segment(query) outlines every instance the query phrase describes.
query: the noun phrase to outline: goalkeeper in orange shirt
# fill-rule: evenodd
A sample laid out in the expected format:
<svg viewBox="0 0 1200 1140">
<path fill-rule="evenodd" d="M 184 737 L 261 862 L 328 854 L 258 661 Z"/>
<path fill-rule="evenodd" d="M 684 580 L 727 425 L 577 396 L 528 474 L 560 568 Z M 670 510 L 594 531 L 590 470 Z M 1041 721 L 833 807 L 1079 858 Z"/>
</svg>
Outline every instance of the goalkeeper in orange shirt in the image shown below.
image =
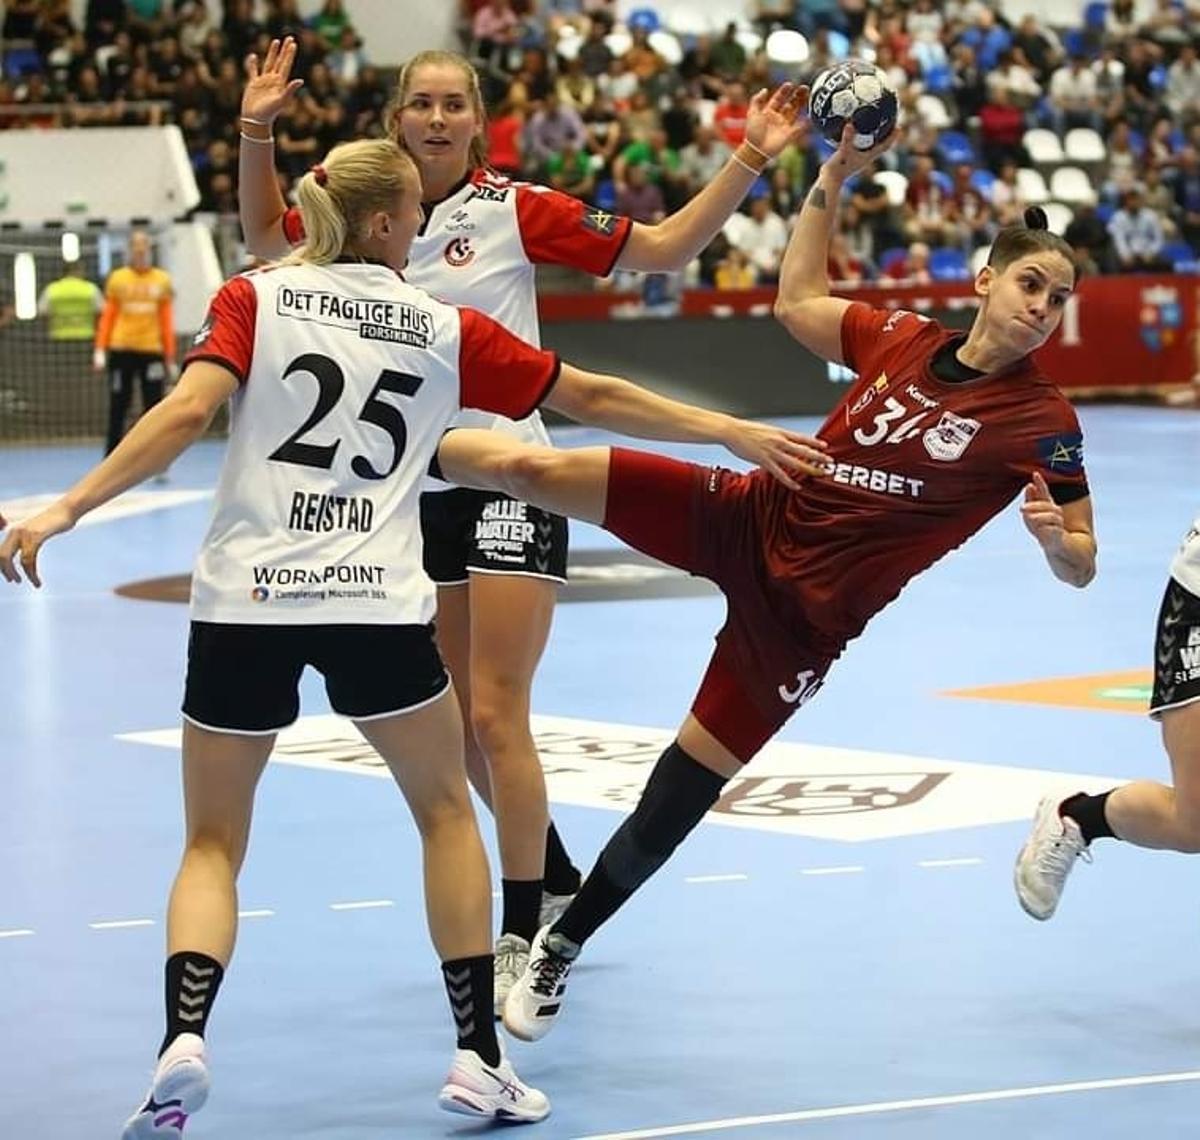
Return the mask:
<svg viewBox="0 0 1200 1140">
<path fill-rule="evenodd" d="M 112 452 L 122 437 L 135 383 L 140 387 L 143 413 L 163 399 L 165 381 L 176 374 L 176 347 L 173 313 L 173 285 L 168 272 L 153 265 L 149 234 L 139 230 L 129 235 L 128 264 L 113 271 L 106 280 L 105 305 L 95 334 L 94 371 L 107 373 L 110 398 L 105 454 Z"/>
</svg>

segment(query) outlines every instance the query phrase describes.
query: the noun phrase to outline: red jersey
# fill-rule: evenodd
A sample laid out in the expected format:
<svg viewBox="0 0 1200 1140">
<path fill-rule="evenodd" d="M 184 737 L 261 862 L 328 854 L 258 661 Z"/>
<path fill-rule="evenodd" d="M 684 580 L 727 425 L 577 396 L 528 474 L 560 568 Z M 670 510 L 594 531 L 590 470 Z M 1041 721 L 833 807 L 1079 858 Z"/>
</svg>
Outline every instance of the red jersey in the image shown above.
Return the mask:
<svg viewBox="0 0 1200 1140">
<path fill-rule="evenodd" d="M 764 555 L 770 577 L 797 600 L 809 625 L 830 639 L 828 646 L 835 653 L 914 576 L 966 540 L 1021 492 L 1035 470 L 1041 471 L 1058 503 L 1070 502 L 1088 495 L 1079 423 L 1072 406 L 1027 356 L 1006 371 L 955 384 L 937 379 L 930 366 L 939 349 L 963 335 L 917 315 L 854 303 L 844 313 L 841 332 L 843 359 L 860 376 L 818 432 L 828 444 L 833 475 L 805 481 L 799 492 L 789 492 L 763 471 L 756 473 L 758 494 L 777 500 L 762 509 Z"/>
</svg>

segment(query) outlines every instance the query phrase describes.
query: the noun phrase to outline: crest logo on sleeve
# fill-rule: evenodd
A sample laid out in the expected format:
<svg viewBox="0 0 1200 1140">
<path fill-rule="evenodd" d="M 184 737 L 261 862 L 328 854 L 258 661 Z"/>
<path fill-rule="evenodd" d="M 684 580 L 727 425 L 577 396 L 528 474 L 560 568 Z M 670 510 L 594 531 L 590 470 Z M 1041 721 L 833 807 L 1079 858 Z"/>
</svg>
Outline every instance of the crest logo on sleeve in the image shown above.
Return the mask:
<svg viewBox="0 0 1200 1140">
<path fill-rule="evenodd" d="M 864 391 L 859 396 L 849 408 L 849 416 L 856 416 L 868 407 L 878 395 L 887 389 L 889 382 L 886 372 L 881 372 L 874 382 Z"/>
<path fill-rule="evenodd" d="M 469 239 L 462 237 L 454 239 L 448 243 L 444 251 L 444 259 L 451 267 L 460 268 L 469 264 L 475 258 L 475 251 L 472 247 Z"/>
<path fill-rule="evenodd" d="M 1037 450 L 1039 459 L 1054 474 L 1073 475 L 1081 473 L 1083 469 L 1082 433 L 1065 433 L 1037 440 Z"/>
<path fill-rule="evenodd" d="M 611 236 L 615 230 L 618 216 L 610 212 L 598 208 L 586 209 L 581 219 L 581 223 L 584 228 L 603 236 Z"/>
<path fill-rule="evenodd" d="M 925 448 L 930 457 L 938 461 L 947 462 L 955 461 L 961 457 L 981 427 L 981 423 L 976 420 L 958 416 L 951 412 L 944 410 L 938 424 L 926 430 L 922 437 Z"/>
</svg>

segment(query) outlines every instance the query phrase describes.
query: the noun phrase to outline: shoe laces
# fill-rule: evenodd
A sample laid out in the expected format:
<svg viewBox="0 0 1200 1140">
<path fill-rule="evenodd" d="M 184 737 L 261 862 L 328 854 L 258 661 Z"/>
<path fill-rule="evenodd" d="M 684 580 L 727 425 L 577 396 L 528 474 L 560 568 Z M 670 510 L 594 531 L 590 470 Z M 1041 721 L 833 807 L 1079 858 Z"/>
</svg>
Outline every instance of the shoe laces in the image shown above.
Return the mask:
<svg viewBox="0 0 1200 1140">
<path fill-rule="evenodd" d="M 553 997 L 556 993 L 559 985 L 568 972 L 572 964 L 570 960 L 544 947 L 540 956 L 529 964 L 534 976 L 531 986 L 532 991 L 543 997 Z"/>
<path fill-rule="evenodd" d="M 517 975 L 523 972 L 523 963 L 519 960 L 528 954 L 528 949 L 515 938 L 510 939 L 503 937 L 497 942 L 495 949 L 495 970 L 499 972 Z"/>
<path fill-rule="evenodd" d="M 1077 838 L 1063 826 L 1062 831 L 1047 842 L 1038 853 L 1037 866 L 1043 873 L 1064 880 L 1077 858 L 1089 863 L 1093 862 L 1093 856 L 1081 837 Z"/>
</svg>

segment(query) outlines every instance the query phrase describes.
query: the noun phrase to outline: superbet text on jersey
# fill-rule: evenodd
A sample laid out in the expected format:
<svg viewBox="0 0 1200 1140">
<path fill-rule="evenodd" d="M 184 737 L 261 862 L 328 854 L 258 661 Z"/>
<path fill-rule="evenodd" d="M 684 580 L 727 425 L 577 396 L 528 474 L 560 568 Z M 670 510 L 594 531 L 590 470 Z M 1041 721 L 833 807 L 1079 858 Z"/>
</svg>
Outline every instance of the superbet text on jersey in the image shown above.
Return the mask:
<svg viewBox="0 0 1200 1140">
<path fill-rule="evenodd" d="M 381 264 L 358 262 L 332 265 L 292 264 L 252 272 L 227 282 L 217 294 L 187 362 L 212 361 L 240 378 L 213 520 L 193 574 L 193 620 L 258 624 L 425 624 L 434 614 L 434 590 L 421 565 L 418 501 L 421 481 L 445 429 L 465 405 L 520 418 L 534 409 L 559 373 L 556 354 L 527 345 L 485 315 L 436 301 Z"/>
<path fill-rule="evenodd" d="M 810 618 L 838 645 L 859 633 L 869 617 L 893 599 L 909 579 L 961 543 L 1022 492 L 1033 471 L 1041 471 L 1057 501 L 1064 503 L 1088 495 L 1079 422 L 1069 402 L 1027 357 L 1007 371 L 953 384 L 935 377 L 930 363 L 939 349 L 962 335 L 909 311 L 888 312 L 855 302 L 844 313 L 841 334 L 844 360 L 859 376 L 818 433 L 829 444 L 830 476 L 805 482 L 773 519 L 765 538 L 774 574 L 797 583 Z"/>
</svg>

